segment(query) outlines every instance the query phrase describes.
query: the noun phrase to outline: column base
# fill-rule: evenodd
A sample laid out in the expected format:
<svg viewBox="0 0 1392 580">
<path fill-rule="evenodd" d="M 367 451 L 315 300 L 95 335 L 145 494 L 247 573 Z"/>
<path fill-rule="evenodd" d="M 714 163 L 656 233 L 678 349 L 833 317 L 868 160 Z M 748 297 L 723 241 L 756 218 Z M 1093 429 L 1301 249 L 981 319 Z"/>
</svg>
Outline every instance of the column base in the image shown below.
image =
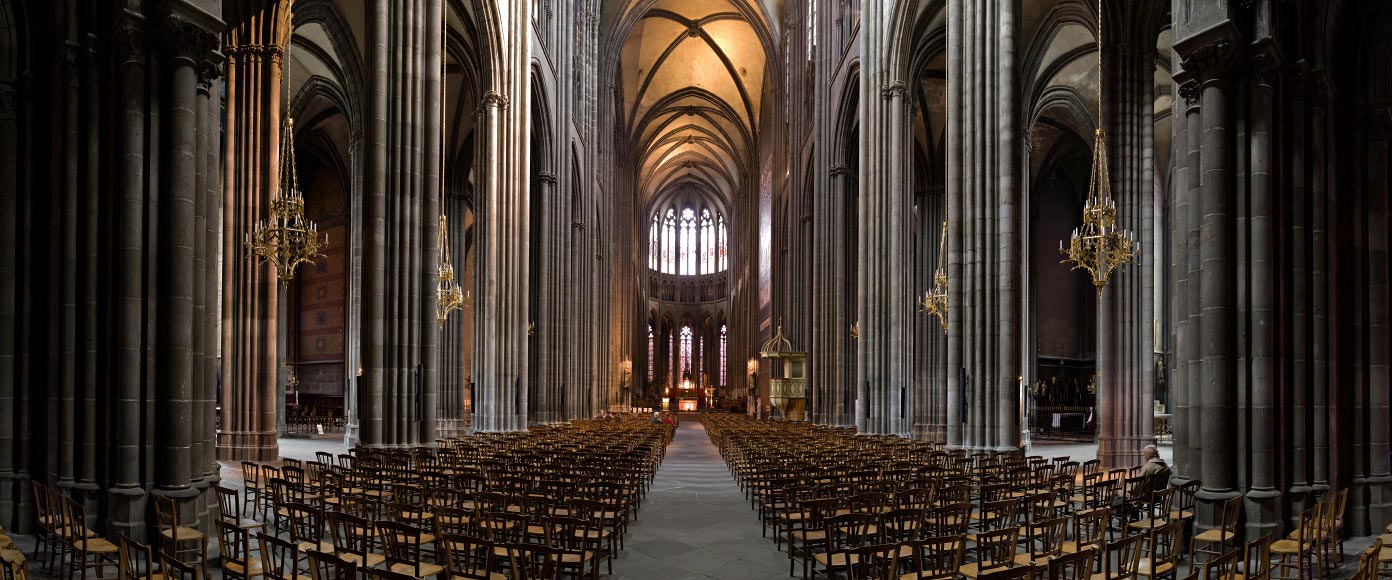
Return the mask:
<svg viewBox="0 0 1392 580">
<path fill-rule="evenodd" d="M 219 434 L 217 445 L 217 458 L 221 461 L 254 461 L 261 462 L 274 461 L 279 458 L 279 451 L 278 438 L 276 432 L 257 432 L 249 431 L 233 432 L 225 431 Z"/>
<path fill-rule="evenodd" d="M 1287 493 L 1287 497 L 1289 500 L 1289 512 L 1285 515 L 1289 525 L 1287 529 L 1298 529 L 1300 522 L 1300 513 L 1314 505 L 1312 502 L 1312 487 L 1304 483 L 1291 486 Z"/>
<path fill-rule="evenodd" d="M 1194 534 L 1198 534 L 1208 530 L 1220 528 L 1222 524 L 1222 518 L 1223 504 L 1231 498 L 1242 496 L 1241 492 L 1234 490 L 1214 490 L 1204 487 L 1195 494 L 1196 502 L 1196 508 Z"/>
<path fill-rule="evenodd" d="M 1244 511 L 1246 520 L 1244 537 L 1249 541 L 1260 538 L 1269 533 L 1279 535 L 1281 526 L 1280 515 L 1280 507 L 1282 494 L 1279 490 L 1273 489 L 1251 489 L 1245 494 Z"/>
<path fill-rule="evenodd" d="M 1376 475 L 1368 478 L 1368 516 L 1366 521 L 1371 522 L 1371 529 L 1360 532 L 1354 531 L 1357 535 L 1371 535 L 1377 533 L 1381 533 L 1383 528 L 1376 526 L 1384 526 L 1387 522 L 1392 521 L 1392 475 Z"/>
<path fill-rule="evenodd" d="M 11 507 L 15 502 L 15 473 L 10 470 L 0 471 L 0 525 L 5 529 L 14 529 L 16 519 L 14 511 Z"/>
<path fill-rule="evenodd" d="M 107 490 L 108 502 L 107 522 L 112 528 L 112 533 L 118 537 L 122 533 L 141 543 L 149 543 L 146 532 L 147 528 L 145 519 L 148 508 L 148 496 L 144 488 L 137 486 L 118 486 Z"/>
</svg>

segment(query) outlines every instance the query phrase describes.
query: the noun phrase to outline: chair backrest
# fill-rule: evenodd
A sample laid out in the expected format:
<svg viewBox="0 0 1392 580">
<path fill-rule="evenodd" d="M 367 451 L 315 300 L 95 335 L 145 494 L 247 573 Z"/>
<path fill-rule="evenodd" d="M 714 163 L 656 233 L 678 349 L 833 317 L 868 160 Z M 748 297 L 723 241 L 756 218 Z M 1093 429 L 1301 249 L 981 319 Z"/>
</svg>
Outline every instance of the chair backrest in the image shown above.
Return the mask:
<svg viewBox="0 0 1392 580">
<path fill-rule="evenodd" d="M 934 537 L 918 540 L 911 540 L 901 544 L 908 550 L 901 550 L 898 566 L 906 575 L 900 578 L 904 580 L 944 580 L 956 578 L 963 560 L 965 541 L 964 535 Z"/>
<path fill-rule="evenodd" d="M 1020 500 L 1016 498 L 1008 498 L 983 504 L 980 514 L 980 526 L 982 530 L 997 529 L 1018 524 L 1020 509 Z"/>
<path fill-rule="evenodd" d="M 1153 528 L 1148 536 L 1146 551 L 1151 559 L 1152 569 L 1158 569 L 1164 564 L 1168 563 L 1172 565 L 1178 561 L 1180 540 L 1182 529 L 1182 522 L 1178 520 Z"/>
<path fill-rule="evenodd" d="M 1034 576 L 1035 567 L 1031 566 L 1015 566 L 1001 568 L 983 573 L 978 580 L 1033 580 Z"/>
<path fill-rule="evenodd" d="M 177 502 L 171 497 L 156 494 L 152 494 L 156 515 L 157 531 L 162 531 L 167 529 L 171 529 L 178 526 L 179 520 Z"/>
<path fill-rule="evenodd" d="M 1317 504 L 1301 512 L 1299 518 L 1300 522 L 1298 527 L 1294 532 L 1295 537 L 1302 545 L 1307 542 L 1315 542 L 1319 537 L 1320 516 L 1322 505 Z"/>
<path fill-rule="evenodd" d="M 250 486 L 254 486 L 261 483 L 261 468 L 260 464 L 251 461 L 243 460 L 241 463 L 243 474 L 243 480 L 246 485 Z"/>
<path fill-rule="evenodd" d="M 1086 548 L 1070 554 L 1062 554 L 1051 558 L 1048 562 L 1046 570 L 1048 580 L 1089 580 L 1097 550 L 1093 548 Z"/>
<path fill-rule="evenodd" d="M 366 555 L 368 551 L 371 538 L 368 533 L 371 525 L 366 519 L 342 512 L 330 512 L 327 517 L 330 529 L 335 554 L 353 554 L 358 556 L 362 561 L 366 561 Z"/>
<path fill-rule="evenodd" d="M 1130 580 L 1137 577 L 1146 535 L 1137 533 L 1124 536 L 1119 540 L 1107 543 L 1104 556 L 1103 571 L 1107 580 Z"/>
<path fill-rule="evenodd" d="M 921 536 L 925 525 L 925 511 L 920 508 L 900 508 L 887 511 L 880 515 L 881 522 L 880 531 L 887 541 L 902 542 Z"/>
<path fill-rule="evenodd" d="M 158 558 L 160 563 L 161 577 L 165 580 L 200 580 L 199 568 L 193 565 L 185 563 L 164 552 L 160 552 Z"/>
<path fill-rule="evenodd" d="M 400 564 L 411 567 L 414 577 L 420 578 L 421 548 L 423 531 L 417 526 L 408 523 L 383 520 L 376 523 L 380 536 L 386 563 L 390 567 Z"/>
<path fill-rule="evenodd" d="M 1239 563 L 1242 553 L 1236 550 L 1230 550 L 1219 557 L 1209 561 L 1204 564 L 1204 580 L 1233 580 L 1237 572 Z"/>
<path fill-rule="evenodd" d="M 1028 548 L 1031 559 L 1035 560 L 1045 557 L 1057 557 L 1061 555 L 1069 521 L 1067 517 L 1062 517 L 1030 524 L 1026 527 Z"/>
<path fill-rule="evenodd" d="M 969 527 L 972 508 L 971 503 L 961 502 L 940 507 L 932 511 L 928 519 L 928 529 L 926 533 L 933 536 L 955 536 L 966 535 Z"/>
<path fill-rule="evenodd" d="M 562 573 L 562 559 L 565 551 L 556 547 L 543 545 L 522 543 L 516 543 L 505 546 L 510 557 L 511 579 L 516 580 L 560 580 Z"/>
<path fill-rule="evenodd" d="M 1273 534 L 1269 533 L 1248 543 L 1244 552 L 1245 556 L 1242 568 L 1244 580 L 1268 580 L 1271 574 L 1270 557 L 1270 546 L 1273 539 Z"/>
<path fill-rule="evenodd" d="M 825 520 L 824 529 L 826 533 L 826 546 L 829 553 L 837 552 L 846 553 L 849 549 L 864 546 L 869 529 L 876 522 L 876 517 L 868 514 L 858 513 L 848 513 L 830 517 Z"/>
<path fill-rule="evenodd" d="M 1106 507 L 1100 507 L 1076 511 L 1073 516 L 1073 536 L 1074 540 L 1080 548 L 1085 546 L 1102 547 L 1104 542 L 1110 520 L 1110 509 Z"/>
<path fill-rule="evenodd" d="M 1177 510 L 1181 512 L 1187 512 L 1192 516 L 1197 504 L 1196 494 L 1202 488 L 1202 481 L 1198 480 L 1191 480 L 1179 486 L 1177 492 Z"/>
<path fill-rule="evenodd" d="M 408 574 L 394 571 L 389 569 L 369 568 L 368 571 L 370 578 L 374 580 L 419 580 L 418 578 Z"/>
<path fill-rule="evenodd" d="M 343 559 L 337 555 L 315 550 L 306 550 L 305 554 L 309 565 L 312 580 L 357 580 L 358 572 L 358 567 L 355 562 Z"/>
<path fill-rule="evenodd" d="M 324 533 L 324 513 L 322 508 L 304 503 L 286 503 L 283 507 L 289 521 L 289 532 L 292 540 L 296 542 L 306 542 L 318 544 Z"/>
<path fill-rule="evenodd" d="M 1231 498 L 1224 503 L 1221 523 L 1223 531 L 1232 534 L 1236 534 L 1238 523 L 1238 519 L 1243 499 L 1241 495 Z"/>
<path fill-rule="evenodd" d="M 296 543 L 282 539 L 266 533 L 258 533 L 257 538 L 263 570 L 266 580 L 298 580 L 298 563 L 300 554 Z"/>
<path fill-rule="evenodd" d="M 848 560 L 847 580 L 894 580 L 898 578 L 896 562 L 899 551 L 899 545 L 894 543 L 866 545 L 849 550 L 851 556 Z"/>
<path fill-rule="evenodd" d="M 136 580 L 147 577 L 151 572 L 155 563 L 153 551 L 150 546 L 140 543 L 132 539 L 124 533 L 120 533 L 118 546 L 119 572 L 123 580 Z"/>
<path fill-rule="evenodd" d="M 1013 564 L 1019 531 L 1018 527 L 1012 526 L 1001 529 L 989 531 L 978 534 L 976 543 L 977 557 L 980 568 L 984 569 Z"/>
<path fill-rule="evenodd" d="M 220 519 L 236 524 L 240 522 L 241 518 L 241 503 L 239 499 L 237 490 L 219 484 L 215 489 L 219 500 L 219 515 Z"/>
<path fill-rule="evenodd" d="M 222 567 L 225 576 L 245 578 L 248 570 L 248 562 L 251 552 L 249 531 L 237 525 L 221 520 L 216 520 L 219 535 Z"/>
<path fill-rule="evenodd" d="M 496 562 L 493 542 L 479 536 L 456 534 L 447 534 L 440 537 L 445 559 L 443 563 L 451 578 L 467 580 L 490 580 L 490 573 L 500 573 L 504 570 Z"/>
</svg>

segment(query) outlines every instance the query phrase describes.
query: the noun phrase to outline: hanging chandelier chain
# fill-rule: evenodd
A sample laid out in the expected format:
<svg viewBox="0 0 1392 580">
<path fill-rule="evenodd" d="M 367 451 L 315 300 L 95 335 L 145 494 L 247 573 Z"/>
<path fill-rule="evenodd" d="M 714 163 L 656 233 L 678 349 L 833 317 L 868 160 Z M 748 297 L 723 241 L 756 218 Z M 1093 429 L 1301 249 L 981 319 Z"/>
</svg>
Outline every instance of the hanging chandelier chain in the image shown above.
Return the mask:
<svg viewBox="0 0 1392 580">
<path fill-rule="evenodd" d="M 446 323 L 451 312 L 460 309 L 464 306 L 464 299 L 462 290 L 455 278 L 455 273 L 451 259 L 445 189 L 446 182 L 445 171 L 447 127 L 446 116 L 448 109 L 448 70 L 444 39 L 447 37 L 448 19 L 443 17 L 442 12 L 440 55 L 441 60 L 440 69 L 441 96 L 440 103 L 440 153 L 438 202 L 439 206 L 439 230 L 437 236 L 437 322 L 442 326 Z"/>
</svg>

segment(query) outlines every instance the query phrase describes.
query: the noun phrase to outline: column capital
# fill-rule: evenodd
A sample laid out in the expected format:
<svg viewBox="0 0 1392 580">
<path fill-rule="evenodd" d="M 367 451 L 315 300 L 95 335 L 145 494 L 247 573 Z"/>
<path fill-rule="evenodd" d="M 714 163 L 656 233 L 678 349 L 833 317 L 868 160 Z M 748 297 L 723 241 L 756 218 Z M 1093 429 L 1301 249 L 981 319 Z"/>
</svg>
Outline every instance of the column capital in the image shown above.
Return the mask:
<svg viewBox="0 0 1392 580">
<path fill-rule="evenodd" d="M 177 14 L 170 14 L 162 21 L 160 34 L 165 45 L 176 59 L 184 59 L 192 61 L 200 60 L 208 53 L 215 49 L 217 45 L 217 39 L 215 35 L 199 23 L 183 15 Z"/>
<path fill-rule="evenodd" d="M 552 186 L 556 185 L 557 181 L 557 177 L 555 173 L 543 171 L 539 173 L 538 177 L 541 182 Z"/>
<path fill-rule="evenodd" d="M 1284 59 L 1279 48 L 1275 42 L 1269 38 L 1264 38 L 1252 44 L 1249 49 L 1251 66 L 1255 73 L 1258 85 L 1271 86 L 1284 63 Z"/>
<path fill-rule="evenodd" d="M 486 107 L 495 107 L 502 110 L 506 110 L 509 106 L 510 102 L 509 98 L 505 95 L 496 91 L 491 90 L 486 93 L 481 101 L 481 106 Z"/>
<path fill-rule="evenodd" d="M 124 58 L 124 62 L 134 62 L 143 58 L 146 50 L 146 43 L 145 18 L 138 13 L 127 10 L 122 12 L 112 36 L 112 47 Z"/>
<path fill-rule="evenodd" d="M 1192 78 L 1183 81 L 1178 84 L 1178 94 L 1184 99 L 1187 106 L 1192 107 L 1199 105 L 1200 87 L 1199 82 Z"/>
<path fill-rule="evenodd" d="M 1238 46 L 1241 41 L 1241 33 L 1231 21 L 1226 21 L 1200 32 L 1176 44 L 1174 48 L 1183 61 L 1183 71 L 1204 86 L 1216 83 L 1227 83 L 1231 81 L 1233 67 L 1238 56 Z"/>
<path fill-rule="evenodd" d="M 14 86 L 8 83 L 0 83 L 0 119 L 5 119 L 9 120 L 18 118 L 18 107 L 17 92 Z"/>
<path fill-rule="evenodd" d="M 843 164 L 836 164 L 830 168 L 829 173 L 832 178 L 844 176 L 847 172 L 847 166 Z"/>
<path fill-rule="evenodd" d="M 881 89 L 882 97 L 885 100 L 891 100 L 896 97 L 901 98 L 906 94 L 907 90 L 905 85 L 901 80 L 897 80 L 883 85 Z"/>
</svg>

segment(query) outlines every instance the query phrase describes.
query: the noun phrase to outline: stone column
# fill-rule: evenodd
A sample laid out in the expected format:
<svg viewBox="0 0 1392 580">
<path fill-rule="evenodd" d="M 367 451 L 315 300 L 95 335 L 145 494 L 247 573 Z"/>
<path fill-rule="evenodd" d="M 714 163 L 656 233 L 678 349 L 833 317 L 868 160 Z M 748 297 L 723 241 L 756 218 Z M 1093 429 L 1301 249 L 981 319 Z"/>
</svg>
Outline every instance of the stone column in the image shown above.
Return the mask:
<svg viewBox="0 0 1392 580">
<path fill-rule="evenodd" d="M 143 315 L 143 286 L 145 190 L 145 165 L 146 91 L 145 78 L 146 36 L 144 19 L 130 13 L 124 13 L 118 27 L 119 122 L 115 144 L 119 157 L 115 171 L 119 198 L 116 215 L 116 257 L 113 272 L 116 308 L 114 396 L 114 429 L 112 477 L 113 485 L 109 490 L 109 516 L 113 529 L 137 537 L 146 512 L 145 494 L 142 487 L 141 458 L 144 446 L 140 421 L 142 407 Z"/>
<path fill-rule="evenodd" d="M 1375 526 L 1392 518 L 1392 467 L 1389 462 L 1389 367 L 1392 363 L 1392 321 L 1387 300 L 1389 293 L 1388 249 L 1389 221 L 1389 180 L 1388 176 L 1389 142 L 1392 137 L 1392 108 L 1384 107 L 1373 112 L 1367 156 L 1367 243 L 1368 285 L 1366 290 L 1368 310 L 1368 368 L 1367 377 L 1369 484 L 1368 497 L 1368 518 Z"/>
<path fill-rule="evenodd" d="M 0 408 L 11 412 L 0 412 L 0 524 L 9 529 L 15 529 L 16 515 L 14 508 L 16 498 L 15 409 L 17 377 L 16 368 L 17 286 L 18 230 L 17 213 L 19 184 L 19 157 L 20 133 L 17 91 L 11 82 L 0 82 Z"/>
<path fill-rule="evenodd" d="M 949 284 L 949 306 L 946 364 L 947 390 L 946 395 L 945 440 L 950 449 L 964 446 L 962 414 L 963 406 L 963 390 L 958 371 L 963 368 L 964 346 L 961 337 L 961 327 L 964 320 L 963 312 L 962 265 L 963 240 L 961 227 L 956 227 L 963 223 L 962 180 L 963 132 L 961 116 L 948 113 L 947 117 L 945 187 L 948 226 L 947 261 Z M 948 79 L 963 79 L 963 0 L 947 0 L 948 51 Z M 947 111 L 958 111 L 962 105 L 963 91 L 962 82 L 949 82 L 947 92 Z"/>
<path fill-rule="evenodd" d="M 1200 187 L 1201 191 L 1200 256 L 1202 263 L 1198 287 L 1201 304 L 1200 357 L 1200 374 L 1203 390 L 1200 415 L 1204 424 L 1205 445 L 1202 452 L 1203 486 L 1200 492 L 1199 528 L 1204 529 L 1217 525 L 1223 501 L 1240 493 L 1236 487 L 1234 458 L 1238 456 L 1231 418 L 1236 410 L 1236 393 L 1234 359 L 1236 337 L 1235 332 L 1235 199 L 1231 162 L 1232 138 L 1228 98 L 1231 85 L 1230 66 L 1234 48 L 1229 35 L 1202 39 L 1186 51 L 1185 70 L 1194 72 L 1200 83 L 1202 104 L 1201 120 L 1202 147 Z"/>
<path fill-rule="evenodd" d="M 260 14 L 246 22 L 234 23 L 228 36 L 227 129 L 224 135 L 225 170 L 223 210 L 222 434 L 218 441 L 218 458 L 230 461 L 266 461 L 278 458 L 277 416 L 280 405 L 279 329 L 281 317 L 280 290 L 275 268 L 249 256 L 243 240 L 258 220 L 268 219 L 270 202 L 280 189 L 280 139 L 282 127 L 282 49 L 289 35 L 289 0 L 278 0 L 263 7 Z"/>
<path fill-rule="evenodd" d="M 1279 422 L 1275 406 L 1278 386 L 1276 382 L 1276 278 L 1275 255 L 1276 233 L 1275 212 L 1278 202 L 1272 179 L 1275 155 L 1272 138 L 1273 106 L 1273 89 L 1279 58 L 1270 42 L 1254 58 L 1257 74 L 1251 93 L 1249 226 L 1250 238 L 1250 295 L 1251 328 L 1250 332 L 1251 384 L 1250 410 L 1251 440 L 1251 479 L 1246 495 L 1246 538 L 1257 538 L 1278 528 L 1281 492 L 1277 489 L 1276 436 Z"/>
</svg>

